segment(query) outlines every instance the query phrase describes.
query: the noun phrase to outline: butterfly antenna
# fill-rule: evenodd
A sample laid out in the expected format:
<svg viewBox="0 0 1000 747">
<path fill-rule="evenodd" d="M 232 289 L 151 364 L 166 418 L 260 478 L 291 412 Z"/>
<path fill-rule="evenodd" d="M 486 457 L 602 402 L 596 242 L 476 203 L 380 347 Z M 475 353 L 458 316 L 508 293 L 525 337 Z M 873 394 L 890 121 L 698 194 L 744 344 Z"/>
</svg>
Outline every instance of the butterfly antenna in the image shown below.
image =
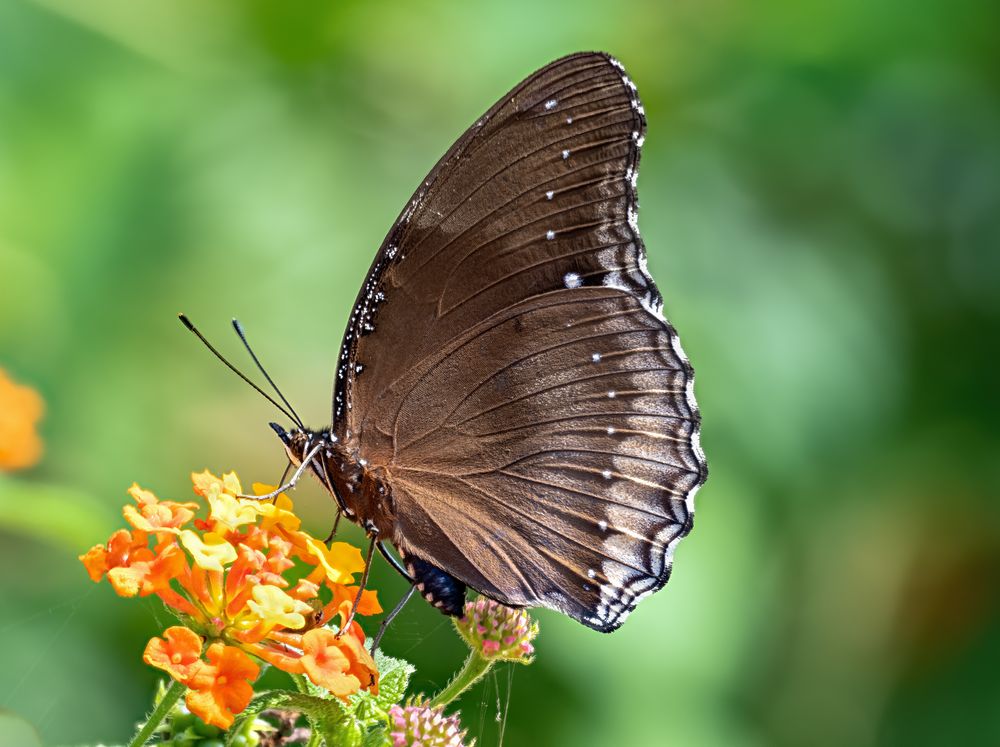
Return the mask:
<svg viewBox="0 0 1000 747">
<path fill-rule="evenodd" d="M 301 419 L 270 376 L 266 371 L 249 344 L 243 327 L 237 318 L 232 318 L 232 324 L 234 329 L 240 338 L 244 346 L 259 370 L 284 404 L 294 417 L 294 419 L 301 429 L 305 427 Z"/>
<path fill-rule="evenodd" d="M 186 315 L 182 313 L 177 316 L 186 328 L 197 336 L 206 347 L 224 364 L 233 372 L 276 407 L 280 411 L 291 420 L 297 423 L 299 427 L 303 427 L 297 416 L 287 410 L 225 358 L 205 337 L 194 325 Z"/>
</svg>

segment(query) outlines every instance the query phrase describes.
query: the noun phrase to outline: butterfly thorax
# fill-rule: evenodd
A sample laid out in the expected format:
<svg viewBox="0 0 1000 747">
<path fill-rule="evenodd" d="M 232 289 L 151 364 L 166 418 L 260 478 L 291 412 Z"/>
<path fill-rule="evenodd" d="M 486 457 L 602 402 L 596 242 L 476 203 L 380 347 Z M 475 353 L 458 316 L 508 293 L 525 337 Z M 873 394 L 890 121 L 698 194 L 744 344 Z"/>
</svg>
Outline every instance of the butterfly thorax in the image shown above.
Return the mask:
<svg viewBox="0 0 1000 747">
<path fill-rule="evenodd" d="M 274 428 L 284 443 L 289 459 L 297 467 L 312 454 L 308 468 L 334 498 L 346 517 L 369 530 L 374 528 L 380 537 L 393 539 L 395 535 L 395 516 L 386 474 L 382 467 L 368 464 L 358 453 L 358 444 L 348 440 L 339 439 L 330 429 L 318 431 L 295 429 L 288 432 Z"/>
</svg>

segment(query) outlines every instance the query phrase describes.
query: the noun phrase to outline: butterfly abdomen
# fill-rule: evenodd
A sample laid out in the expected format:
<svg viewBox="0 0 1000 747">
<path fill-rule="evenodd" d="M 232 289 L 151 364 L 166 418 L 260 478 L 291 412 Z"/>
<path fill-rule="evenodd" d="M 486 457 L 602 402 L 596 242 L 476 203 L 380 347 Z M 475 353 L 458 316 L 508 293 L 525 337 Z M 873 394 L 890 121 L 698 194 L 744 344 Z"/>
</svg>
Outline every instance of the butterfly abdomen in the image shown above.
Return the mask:
<svg viewBox="0 0 1000 747">
<path fill-rule="evenodd" d="M 450 616 L 461 616 L 463 612 L 467 585 L 428 562 L 413 556 L 406 556 L 405 561 L 407 571 L 414 580 L 418 592 L 431 604 Z"/>
</svg>

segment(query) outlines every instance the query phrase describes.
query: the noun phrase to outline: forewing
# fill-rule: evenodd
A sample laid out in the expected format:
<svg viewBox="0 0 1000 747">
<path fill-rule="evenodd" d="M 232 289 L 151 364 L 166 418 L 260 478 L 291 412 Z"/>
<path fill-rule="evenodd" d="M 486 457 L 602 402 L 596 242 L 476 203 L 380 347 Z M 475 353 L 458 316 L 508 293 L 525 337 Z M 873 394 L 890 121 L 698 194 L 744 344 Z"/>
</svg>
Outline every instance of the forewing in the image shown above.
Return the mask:
<svg viewBox="0 0 1000 747">
<path fill-rule="evenodd" d="M 577 282 L 586 285 L 613 284 L 627 289 L 653 308 L 659 309 L 660 297 L 644 269 L 643 249 L 634 221 L 637 207 L 634 184 L 645 123 L 641 105 L 620 64 L 603 54 L 587 53 L 561 59 L 536 72 L 499 101 L 465 133 L 431 171 L 390 230 L 361 289 L 345 333 L 335 385 L 334 420 L 360 427 L 361 402 L 370 402 L 410 365 L 439 353 L 442 347 L 469 328 L 470 324 L 533 295 Z M 395 356 L 387 366 L 384 350 Z"/>
</svg>

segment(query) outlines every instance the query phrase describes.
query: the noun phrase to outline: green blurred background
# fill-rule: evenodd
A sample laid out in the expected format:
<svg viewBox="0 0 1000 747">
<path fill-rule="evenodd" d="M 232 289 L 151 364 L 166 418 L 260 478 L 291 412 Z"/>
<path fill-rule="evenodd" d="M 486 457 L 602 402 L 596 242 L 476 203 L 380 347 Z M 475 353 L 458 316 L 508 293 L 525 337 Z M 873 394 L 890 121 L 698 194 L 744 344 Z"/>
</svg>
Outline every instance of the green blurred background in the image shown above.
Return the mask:
<svg viewBox="0 0 1000 747">
<path fill-rule="evenodd" d="M 0 478 L 0 705 L 35 723 L 46 744 L 125 740 L 148 704 L 155 675 L 139 661 L 144 641 L 170 623 L 156 602 L 118 599 L 107 585 L 91 585 L 75 556 L 117 528 L 126 487 L 135 479 L 164 497 L 187 497 L 191 469 L 236 469 L 244 478 L 275 481 L 284 463 L 268 422 L 276 413 L 205 352 L 174 317 L 182 309 L 228 352 L 243 360 L 227 320 L 236 314 L 298 410 L 315 426 L 327 423 L 334 362 L 349 307 L 381 237 L 424 174 L 467 125 L 523 76 L 562 54 L 595 47 L 619 56 L 638 85 L 650 120 L 639 191 L 650 266 L 696 368 L 711 478 L 699 498 L 696 530 L 679 550 L 674 580 L 610 637 L 544 612 L 536 665 L 499 675 L 462 699 L 463 719 L 482 744 L 529 745 L 891 745 L 1000 743 L 1000 496 L 995 355 L 1000 315 L 1000 44 L 1000 5 L 984 2 L 549 2 L 518 0 L 492 5 L 433 2 L 2 0 L 0 4 L 0 367 L 42 391 L 46 453 L 37 468 Z M 413 602 L 385 641 L 386 650 L 416 662 L 420 689 L 440 686 L 461 662 L 462 650 L 448 624 L 425 604 Z M 330 499 L 311 484 L 296 494 L 310 526 L 322 533 L 331 519 Z M 372 582 L 391 603 L 405 586 L 380 563 Z"/>
</svg>

